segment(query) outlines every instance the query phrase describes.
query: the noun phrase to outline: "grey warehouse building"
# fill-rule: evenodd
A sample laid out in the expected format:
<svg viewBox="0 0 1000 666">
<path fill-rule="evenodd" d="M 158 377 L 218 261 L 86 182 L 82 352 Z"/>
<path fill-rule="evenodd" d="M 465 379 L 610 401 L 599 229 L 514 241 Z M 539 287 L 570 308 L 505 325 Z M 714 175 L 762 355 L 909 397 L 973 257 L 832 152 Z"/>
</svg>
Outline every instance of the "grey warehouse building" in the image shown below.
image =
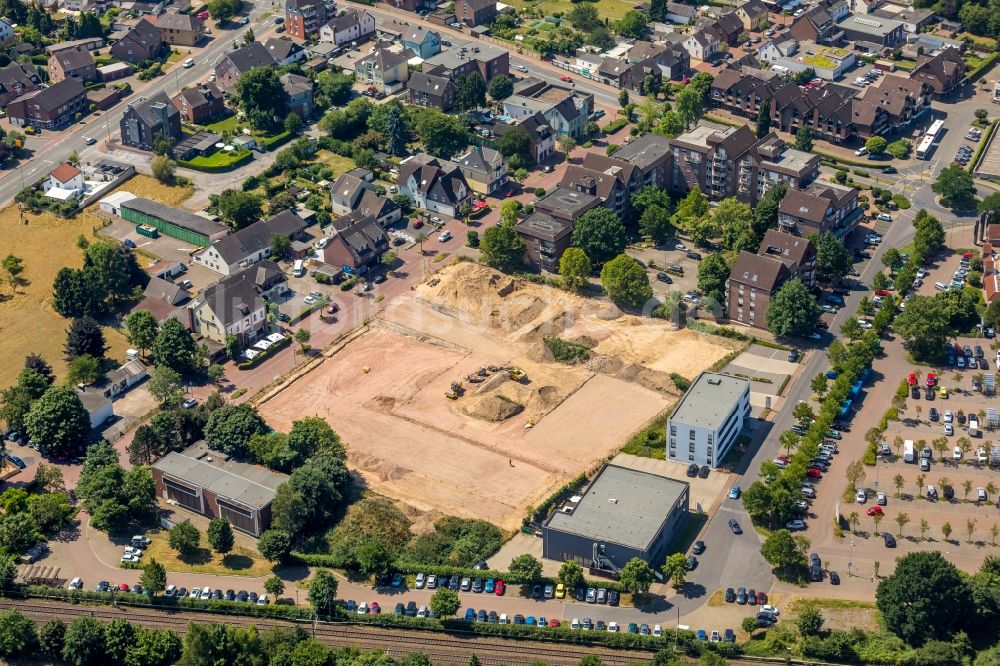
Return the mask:
<svg viewBox="0 0 1000 666">
<path fill-rule="evenodd" d="M 635 556 L 658 568 L 666 558 L 668 545 L 686 520 L 689 506 L 689 488 L 688 483 L 658 475 L 609 464 L 604 467 L 593 480 L 578 502 L 569 502 L 549 518 L 543 528 L 543 557 L 560 561 L 574 560 L 584 566 L 594 566 L 594 552 L 599 552 L 618 570 Z"/>
</svg>

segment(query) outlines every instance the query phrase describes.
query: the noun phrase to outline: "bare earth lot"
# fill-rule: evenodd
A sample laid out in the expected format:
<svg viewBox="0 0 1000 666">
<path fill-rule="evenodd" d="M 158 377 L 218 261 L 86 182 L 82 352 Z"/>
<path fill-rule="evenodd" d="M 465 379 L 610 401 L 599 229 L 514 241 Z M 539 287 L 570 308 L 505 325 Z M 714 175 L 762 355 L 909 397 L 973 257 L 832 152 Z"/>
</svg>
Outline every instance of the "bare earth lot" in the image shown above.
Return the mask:
<svg viewBox="0 0 1000 666">
<path fill-rule="evenodd" d="M 482 518 L 512 530 L 519 525 L 525 506 L 536 503 L 574 476 L 593 467 L 680 395 L 667 373 L 672 370 L 689 378 L 731 351 L 718 341 L 653 320 L 624 316 L 607 306 L 551 288 L 522 283 L 470 262 L 451 266 L 391 305 L 369 330 L 259 407 L 263 416 L 277 429 L 287 429 L 291 421 L 313 413 L 325 417 L 349 444 L 349 460 L 373 490 L 398 499 L 428 517 L 443 513 Z M 573 366 L 555 363 L 542 341 L 543 334 L 584 342 L 595 351 L 589 363 Z M 529 379 L 516 383 L 505 370 L 490 372 L 483 383 L 470 383 L 465 377 L 487 366 L 524 368 Z M 444 395 L 453 381 L 463 381 L 465 394 L 453 402 Z"/>
</svg>

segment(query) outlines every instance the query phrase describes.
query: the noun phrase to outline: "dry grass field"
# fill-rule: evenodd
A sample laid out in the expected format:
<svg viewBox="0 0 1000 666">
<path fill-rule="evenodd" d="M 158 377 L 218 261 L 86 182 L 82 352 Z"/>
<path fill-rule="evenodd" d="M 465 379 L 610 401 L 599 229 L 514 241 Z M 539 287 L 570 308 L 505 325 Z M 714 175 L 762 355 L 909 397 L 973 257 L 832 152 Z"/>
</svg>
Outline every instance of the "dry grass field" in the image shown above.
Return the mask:
<svg viewBox="0 0 1000 666">
<path fill-rule="evenodd" d="M 15 293 L 5 284 L 0 287 L 0 337 L 6 363 L 0 365 L 0 386 L 10 385 L 21 368 L 21 361 L 28 353 L 40 353 L 60 375 L 65 369 L 63 349 L 68 322 L 53 310 L 51 300 L 51 287 L 56 274 L 62 266 L 79 267 L 82 263 L 82 252 L 75 244 L 81 233 L 90 241 L 94 241 L 94 232 L 103 226 L 103 221 L 92 212 L 95 205 L 71 219 L 63 219 L 47 213 L 38 215 L 26 214 L 26 224 L 21 223 L 17 206 L 11 206 L 0 212 L 0 258 L 12 253 L 24 261 L 27 285 Z M 191 195 L 192 189 L 166 187 L 152 178 L 140 175 L 133 178 L 118 188 L 171 205 L 177 205 Z M 109 358 L 123 358 L 128 343 L 116 329 L 105 328 Z"/>
</svg>

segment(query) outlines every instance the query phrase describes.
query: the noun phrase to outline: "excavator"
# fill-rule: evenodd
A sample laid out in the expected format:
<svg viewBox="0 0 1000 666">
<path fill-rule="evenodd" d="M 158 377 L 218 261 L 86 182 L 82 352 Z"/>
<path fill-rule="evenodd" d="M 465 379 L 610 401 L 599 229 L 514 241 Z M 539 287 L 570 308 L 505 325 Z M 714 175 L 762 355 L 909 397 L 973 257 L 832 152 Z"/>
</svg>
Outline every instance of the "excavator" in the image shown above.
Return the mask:
<svg viewBox="0 0 1000 666">
<path fill-rule="evenodd" d="M 445 396 L 449 399 L 456 400 L 465 392 L 461 381 L 453 381 L 450 386 L 450 390 L 445 393 Z"/>
<path fill-rule="evenodd" d="M 527 373 L 523 370 L 515 366 L 507 367 L 507 370 L 510 374 L 511 379 L 515 381 L 522 382 L 527 381 Z"/>
</svg>

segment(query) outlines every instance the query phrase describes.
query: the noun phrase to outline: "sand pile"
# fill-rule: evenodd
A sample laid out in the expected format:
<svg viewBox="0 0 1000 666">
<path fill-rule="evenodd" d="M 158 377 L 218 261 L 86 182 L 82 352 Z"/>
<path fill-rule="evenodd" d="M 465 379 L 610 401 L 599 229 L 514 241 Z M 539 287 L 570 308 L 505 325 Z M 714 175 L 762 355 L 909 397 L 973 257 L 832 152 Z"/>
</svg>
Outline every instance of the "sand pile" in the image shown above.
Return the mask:
<svg viewBox="0 0 1000 666">
<path fill-rule="evenodd" d="M 563 397 L 559 392 L 557 388 L 553 386 L 543 386 L 537 389 L 532 390 L 525 407 L 532 415 L 543 414 L 555 408 L 562 401 Z"/>
<path fill-rule="evenodd" d="M 370 453 L 364 452 L 360 452 L 355 449 L 350 449 L 348 455 L 348 462 L 358 469 L 373 475 L 383 482 L 400 479 L 411 473 L 412 471 L 396 464 L 388 462 Z"/>
<path fill-rule="evenodd" d="M 501 422 L 524 411 L 524 406 L 500 395 L 501 394 L 474 395 L 462 400 L 459 406 L 460 411 L 468 416 L 490 422 Z"/>
</svg>

